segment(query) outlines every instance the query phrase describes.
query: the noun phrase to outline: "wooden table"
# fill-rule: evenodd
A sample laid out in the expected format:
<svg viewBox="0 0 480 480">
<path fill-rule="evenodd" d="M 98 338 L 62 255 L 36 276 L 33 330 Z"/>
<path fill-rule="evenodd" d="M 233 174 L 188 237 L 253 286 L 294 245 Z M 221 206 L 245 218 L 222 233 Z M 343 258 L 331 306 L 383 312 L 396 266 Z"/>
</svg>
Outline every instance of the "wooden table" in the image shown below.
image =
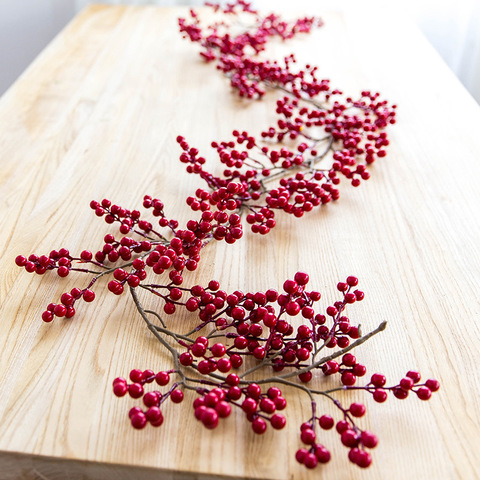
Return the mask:
<svg viewBox="0 0 480 480">
<path fill-rule="evenodd" d="M 224 78 L 197 58 L 195 49 L 176 33 L 176 18 L 186 10 L 149 7 L 135 8 L 93 6 L 84 11 L 58 36 L 0 101 L 0 246 L 1 283 L 0 288 L 0 479 L 98 479 L 203 478 L 468 479 L 479 478 L 480 420 L 479 352 L 480 218 L 480 109 L 413 26 L 365 12 L 322 12 L 326 26 L 309 36 L 275 47 L 277 53 L 296 51 L 299 60 L 318 64 L 322 75 L 352 94 L 368 87 L 399 104 L 398 123 L 391 130 L 389 155 L 373 169 L 372 180 L 355 190 L 346 188 L 340 202 L 299 221 L 283 217 L 275 231 L 265 238 L 248 234 L 234 246 L 219 245 L 207 251 L 194 281 L 218 278 L 227 290 L 277 287 L 298 270 L 310 271 L 311 282 L 331 300 L 336 282 L 353 273 L 358 276 L 367 298 L 350 312 L 368 331 L 385 319 L 389 328 L 357 351 L 364 363 L 398 380 L 412 367 L 441 381 L 441 391 L 425 404 L 415 398 L 378 405 L 367 399 L 370 416 L 362 423 L 381 437 L 368 472 L 349 465 L 334 432 L 326 432 L 324 440 L 334 453 L 331 464 L 311 472 L 296 464 L 293 454 L 300 445 L 297 426 L 308 416 L 308 405 L 297 393 L 289 396 L 289 432 L 269 432 L 262 438 L 255 436 L 240 416 L 234 415 L 213 431 L 204 430 L 194 419 L 189 404 L 170 409 L 162 428 L 133 431 L 125 417 L 128 401 L 111 395 L 111 380 L 135 367 L 167 368 L 169 363 L 125 296 L 102 295 L 88 308 L 80 308 L 75 319 L 44 324 L 39 317 L 47 304 L 84 279 L 30 276 L 14 265 L 14 256 L 64 247 L 74 251 L 97 248 L 106 226 L 88 208 L 89 200 L 107 197 L 125 206 L 138 207 L 145 192 L 161 197 L 174 217 L 187 214 L 182 200 L 201 184 L 178 164 L 178 133 L 205 152 L 212 139 L 228 138 L 233 128 L 258 132 L 268 121 L 274 95 L 262 102 L 242 103 L 232 95 Z"/>
</svg>

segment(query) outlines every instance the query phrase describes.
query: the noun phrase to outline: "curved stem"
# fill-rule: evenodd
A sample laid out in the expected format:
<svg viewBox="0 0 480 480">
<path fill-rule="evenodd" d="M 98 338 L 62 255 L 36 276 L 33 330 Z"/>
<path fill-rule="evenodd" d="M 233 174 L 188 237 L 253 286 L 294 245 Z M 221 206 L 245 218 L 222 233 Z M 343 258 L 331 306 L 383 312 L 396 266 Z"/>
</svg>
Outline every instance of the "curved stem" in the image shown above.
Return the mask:
<svg viewBox="0 0 480 480">
<path fill-rule="evenodd" d="M 136 307 L 138 311 L 147 325 L 147 326 L 152 333 L 160 342 L 171 354 L 173 358 L 175 370 L 177 371 L 184 381 L 184 375 L 180 367 L 179 359 L 179 355 L 177 351 L 167 342 L 162 337 L 157 330 L 157 327 L 151 323 L 147 316 L 147 314 L 140 302 L 136 292 L 134 288 L 130 286 L 130 292 Z"/>
</svg>

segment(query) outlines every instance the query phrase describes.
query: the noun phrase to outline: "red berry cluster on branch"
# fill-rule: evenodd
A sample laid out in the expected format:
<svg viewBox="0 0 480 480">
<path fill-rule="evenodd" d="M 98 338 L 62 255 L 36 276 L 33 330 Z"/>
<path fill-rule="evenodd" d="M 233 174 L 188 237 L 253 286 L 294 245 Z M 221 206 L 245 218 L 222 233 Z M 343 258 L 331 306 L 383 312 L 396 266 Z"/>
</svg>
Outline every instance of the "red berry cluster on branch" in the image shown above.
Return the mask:
<svg viewBox="0 0 480 480">
<path fill-rule="evenodd" d="M 200 44 L 202 56 L 208 61 L 217 61 L 217 67 L 231 79 L 231 85 L 240 95 L 250 98 L 263 96 L 266 88 L 279 90 L 285 95 L 276 101 L 276 124 L 265 129 L 258 138 L 246 132 L 233 131 L 233 140 L 212 143 L 220 161 L 226 167 L 220 177 L 207 170 L 206 159 L 181 136 L 176 139 L 183 150 L 179 160 L 187 165 L 187 172 L 197 174 L 216 192 L 233 182 L 239 184 L 237 192 L 229 192 L 229 207 L 250 210 L 247 220 L 255 233 L 267 234 L 276 223 L 275 209 L 298 217 L 340 197 L 338 186 L 342 178 L 347 178 L 354 188 L 370 178 L 369 165 L 379 158 L 384 158 L 389 141 L 385 129 L 395 122 L 396 105 L 391 105 L 376 93 L 364 90 L 358 99 L 343 96 L 341 91 L 331 87 L 329 80 L 316 78 L 317 68 L 309 65 L 294 71 L 295 59 L 292 55 L 287 57 L 282 65 L 262 58 L 258 55 L 272 38 L 279 36 L 284 40 L 321 24 L 317 19 L 301 19 L 288 24 L 275 15 L 262 17 L 246 2 L 235 2 L 222 9 L 217 4 L 213 10 L 220 11 L 237 20 L 245 14 L 251 18 L 252 28 L 236 32 L 234 21 L 217 23 L 203 27 L 198 14 L 192 10 L 190 23 L 185 19 L 179 19 L 180 31 L 193 42 Z M 281 184 L 269 188 L 268 183 L 279 179 Z M 289 139 L 289 147 L 280 144 Z"/>
<path fill-rule="evenodd" d="M 314 28 L 324 24 L 320 19 L 313 17 L 300 18 L 292 22 L 286 22 L 279 16 L 273 13 L 264 17 L 253 9 L 250 2 L 238 1 L 221 8 L 218 4 L 210 4 L 216 12 L 221 11 L 225 14 L 236 19 L 243 16 L 248 16 L 252 27 L 236 34 L 232 33 L 232 26 L 223 21 L 202 28 L 200 17 L 195 11 L 191 10 L 189 22 L 183 18 L 179 18 L 179 28 L 181 33 L 192 41 L 200 44 L 202 48 L 201 55 L 207 61 L 217 61 L 217 68 L 227 74 L 231 79 L 231 85 L 238 91 L 240 96 L 251 98 L 264 96 L 265 91 L 262 85 L 267 82 L 277 82 L 283 86 L 289 86 L 311 90 L 311 97 L 322 90 L 322 84 L 317 85 L 314 75 L 315 69 L 309 69 L 309 73 L 313 75 L 314 84 L 307 84 L 304 80 L 305 73 L 293 73 L 289 68 L 292 57 L 287 57 L 283 65 L 269 61 L 257 61 L 256 56 L 265 49 L 266 45 L 272 38 L 277 37 L 283 40 L 290 39 L 300 33 L 308 33 Z"/>
<path fill-rule="evenodd" d="M 348 460 L 364 469 L 372 463 L 371 451 L 378 443 L 377 436 L 357 424 L 367 411 L 365 405 L 355 401 L 345 408 L 340 401 L 350 390 L 362 390 L 380 404 L 387 400 L 390 391 L 395 398 L 403 400 L 413 393 L 421 400 L 428 400 L 440 387 L 434 378 L 421 383 L 420 373 L 411 370 L 397 384 L 388 386 L 384 375 L 376 372 L 366 381 L 367 368 L 351 351 L 385 329 L 386 321 L 365 335 L 346 313 L 346 308 L 364 299 L 356 277 L 350 276 L 337 284 L 338 300 L 320 308 L 321 293 L 308 287 L 309 275 L 300 271 L 284 282 L 280 292 L 274 286 L 258 292 L 224 291 L 216 279 L 203 286 L 189 284 L 188 273 L 198 268 L 203 249 L 214 240 L 231 244 L 242 238 L 244 220 L 254 233 L 268 234 L 276 224 L 276 210 L 299 217 L 340 197 L 339 181 L 345 177 L 355 187 L 370 177 L 368 166 L 385 155 L 389 142 L 385 129 L 395 122 L 395 107 L 380 99 L 378 94 L 363 90 L 359 99 L 346 98 L 325 79 L 318 79 L 316 67 L 295 68 L 295 57 L 289 56 L 281 63 L 258 56 L 274 36 L 286 40 L 322 24 L 318 18 L 303 18 L 290 23 L 273 14 L 263 18 L 247 1 L 238 0 L 222 8 L 212 4 L 213 9 L 234 20 L 244 15 L 254 20 L 252 26 L 234 34 L 232 24 L 222 21 L 202 28 L 199 15 L 192 11 L 190 23 L 180 18 L 180 31 L 202 47 L 201 55 L 208 61 L 217 61 L 217 68 L 228 76 L 239 96 L 261 98 L 268 87 L 283 92 L 276 104 L 277 121 L 256 137 L 245 131 L 234 130 L 232 140 L 211 143 L 223 170 L 220 175 L 211 172 L 206 159 L 181 136 L 176 137 L 187 172 L 198 175 L 207 185 L 185 199 L 193 214 L 181 228 L 179 221 L 166 216 L 164 202 L 147 194 L 143 199 L 144 213 L 114 204 L 108 199 L 90 202 L 90 208 L 109 225 L 118 226 L 118 233 L 106 232 L 96 253 L 84 249 L 77 258 L 64 248 L 42 255 L 18 256 L 15 263 L 29 272 L 41 275 L 53 270 L 62 278 L 73 272 L 89 275 L 88 284 L 61 294 L 60 303 L 49 303 L 41 318 L 48 323 L 56 317 L 73 318 L 77 299 L 90 303 L 95 299 L 94 285 L 102 276 L 109 276 L 108 289 L 114 296 L 129 292 L 141 318 L 171 358 L 173 368 L 163 371 L 132 369 L 128 380 L 119 376 L 113 382 L 113 394 L 140 400 L 143 404 L 129 408 L 128 417 L 135 430 L 164 424 L 164 412 L 171 410 L 164 402 L 181 403 L 187 391 L 194 394 L 193 415 L 208 429 L 214 429 L 236 409 L 251 425 L 254 434 L 264 434 L 269 424 L 275 431 L 285 428 L 287 420 L 283 412 L 288 403 L 279 386 L 290 388 L 308 396 L 313 415 L 299 427 L 302 446 L 296 453 L 296 460 L 309 469 L 328 462 L 332 456 L 320 432 L 336 428 L 340 443 L 348 449 Z M 145 291 L 160 299 L 164 314 L 143 308 L 138 292 Z M 333 402 L 339 417 L 316 414 L 318 397 Z M 172 316 L 182 310 L 191 316 L 191 330 L 185 334 Z M 326 376 L 338 384 L 325 387 Z"/>
</svg>

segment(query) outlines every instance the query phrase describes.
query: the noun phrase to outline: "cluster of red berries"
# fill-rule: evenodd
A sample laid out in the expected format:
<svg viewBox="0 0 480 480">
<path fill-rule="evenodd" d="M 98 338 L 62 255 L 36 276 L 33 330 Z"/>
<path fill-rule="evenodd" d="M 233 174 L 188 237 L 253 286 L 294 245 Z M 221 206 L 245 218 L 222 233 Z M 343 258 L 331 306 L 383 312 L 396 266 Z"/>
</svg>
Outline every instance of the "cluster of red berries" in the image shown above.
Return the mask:
<svg viewBox="0 0 480 480">
<path fill-rule="evenodd" d="M 198 388 L 197 391 L 201 396 L 195 399 L 193 403 L 195 417 L 203 423 L 206 428 L 213 429 L 218 425 L 219 418 L 225 418 L 229 416 L 233 405 L 242 410 L 245 414 L 247 420 L 251 423 L 253 432 L 257 434 L 262 434 L 266 431 L 268 422 L 276 430 L 282 429 L 287 424 L 284 415 L 275 412 L 286 408 L 286 401 L 278 387 L 270 387 L 265 394 L 257 383 L 251 383 L 245 388 L 239 388 L 239 376 L 230 373 L 226 378 L 224 385 L 212 389 Z"/>
<path fill-rule="evenodd" d="M 310 328 L 305 325 L 298 327 L 296 339 L 285 341 L 294 332 L 294 328 L 285 316 L 295 316 L 300 315 L 314 324 L 325 316 L 316 316 L 312 305 L 322 297 L 318 291 L 309 292 L 304 289 L 309 279 L 308 275 L 298 271 L 294 278 L 284 283 L 284 293 L 279 294 L 276 290 L 270 289 L 265 292 L 245 293 L 238 291 L 228 294 L 214 280 L 205 288 L 196 284 L 189 290 L 190 296 L 180 301 L 181 294 L 176 296 L 176 305 L 183 305 L 189 312 L 197 312 L 200 322 L 196 329 L 198 332 L 209 324 L 213 324 L 217 330 L 233 329 L 235 331 L 224 334 L 226 338 L 233 339 L 233 344 L 227 348 L 222 343 L 216 343 L 210 346 L 208 337 L 200 336 L 191 345 L 187 345 L 187 352 L 181 353 L 180 362 L 186 366 L 195 365 L 200 373 L 207 374 L 219 370 L 225 373 L 232 368 L 239 368 L 243 362 L 242 356 L 250 355 L 259 361 L 271 355 L 277 356 L 274 368 L 278 371 L 287 366 L 299 366 L 298 361 L 307 361 L 313 348 L 312 339 L 315 335 L 315 328 Z M 279 351 L 283 356 L 278 357 Z"/>
<path fill-rule="evenodd" d="M 349 449 L 348 458 L 351 462 L 362 468 L 368 468 L 372 462 L 372 457 L 368 450 L 375 448 L 378 444 L 378 437 L 373 433 L 367 430 L 362 430 L 356 423 L 356 419 L 363 417 L 366 412 L 365 404 L 358 402 L 352 402 L 348 408 L 344 408 L 339 401 L 335 399 L 334 404 L 342 412 L 342 418 L 336 422 L 331 415 L 315 416 L 315 404 L 312 405 L 313 415 L 309 421 L 303 423 L 300 428 L 300 438 L 305 447 L 299 449 L 296 453 L 296 460 L 310 469 L 314 468 L 320 463 L 327 463 L 331 457 L 329 450 L 322 444 L 317 443 L 316 425 L 325 430 L 330 430 L 334 428 L 339 435 L 340 442 Z M 430 379 L 422 385 L 413 386 L 420 382 L 420 373 L 413 371 L 409 371 L 399 384 L 391 387 L 385 387 L 386 380 L 384 375 L 377 373 L 371 376 L 371 381 L 363 387 L 351 387 L 357 390 L 361 389 L 372 393 L 375 400 L 381 403 L 385 401 L 387 397 L 386 389 L 393 391 L 396 398 L 403 399 L 408 396 L 409 391 L 414 390 L 419 399 L 428 400 L 433 392 L 438 390 L 440 386 L 438 380 Z M 356 365 L 353 355 L 347 353 L 343 357 L 343 363 L 350 365 Z M 345 383 L 342 377 L 343 385 L 351 386 L 350 382 Z M 365 372 L 365 367 L 361 367 L 363 371 L 361 377 Z"/>
<path fill-rule="evenodd" d="M 192 41 L 200 44 L 202 48 L 201 55 L 207 61 L 217 61 L 217 68 L 229 76 L 232 87 L 236 89 L 241 97 L 254 98 L 262 97 L 265 92 L 263 84 L 268 81 L 282 82 L 286 84 L 302 84 L 301 77 L 288 69 L 288 62 L 281 66 L 277 62 L 259 61 L 253 58 L 259 53 L 264 50 L 267 43 L 274 37 L 278 37 L 284 40 L 290 39 L 300 33 L 308 33 L 314 28 L 324 24 L 319 18 L 311 17 L 300 18 L 290 22 L 286 22 L 279 16 L 273 13 L 264 17 L 251 7 L 251 3 L 242 0 L 231 3 L 222 8 L 217 4 L 212 4 L 214 10 L 235 17 L 239 14 L 249 14 L 252 18 L 251 24 L 255 27 L 234 35 L 229 27 L 221 34 L 219 28 L 202 28 L 199 16 L 194 10 L 190 10 L 190 22 L 183 18 L 179 18 L 179 28 L 181 33 Z"/>
<path fill-rule="evenodd" d="M 371 376 L 370 382 L 363 386 L 357 386 L 357 378 L 365 376 L 366 369 L 351 352 L 342 354 L 340 361 L 315 358 L 316 352 L 323 347 L 345 349 L 351 347 L 351 340 L 362 342 L 359 330 L 344 313 L 346 307 L 364 299 L 364 293 L 358 289 L 358 278 L 351 276 L 336 285 L 341 299 L 328 306 L 324 313 L 319 313 L 316 304 L 321 298 L 320 292 L 307 290 L 309 275 L 301 271 L 283 283 L 283 291 L 271 290 L 244 293 L 238 290 L 229 294 L 220 288 L 219 282 L 212 280 L 206 286 L 180 287 L 170 275 L 170 284 L 142 284 L 147 275 L 146 268 L 150 266 L 156 274 L 182 271 L 185 265 L 175 264 L 184 252 L 184 243 L 178 235 L 181 230 L 174 226 L 174 237 L 168 244 L 152 243 L 150 251 L 140 253 L 129 249 L 138 256 L 126 266 L 111 268 L 114 278 L 107 287 L 115 294 L 120 294 L 125 284 L 135 289 L 141 285 L 165 300 L 164 312 L 172 315 L 179 306 L 195 314 L 200 321 L 192 332 L 196 333 L 212 324 L 216 332 L 225 331 L 222 341 L 212 341 L 207 334 L 194 339 L 163 329 L 185 351 L 176 353 L 179 369 L 155 373 L 151 370 L 132 370 L 129 376 L 131 383 L 120 377 L 113 381 L 114 395 L 121 397 L 127 395 L 136 399 L 142 398 L 143 407 L 135 406 L 128 411 L 133 428 L 142 429 L 147 425 L 160 426 L 164 420 L 161 405 L 169 398 L 174 403 L 180 403 L 184 396 L 183 388 L 194 389 L 200 395 L 194 402 L 195 417 L 208 429 L 216 428 L 220 418 L 228 418 L 234 406 L 242 410 L 257 435 L 265 432 L 269 422 L 273 429 L 283 429 L 287 420 L 278 412 L 285 408 L 287 402 L 276 385 L 264 392 L 255 381 L 242 379 L 230 370 L 241 368 L 247 355 L 257 362 L 253 370 L 267 366 L 274 372 L 271 383 L 275 383 L 275 374 L 289 367 L 304 385 L 311 381 L 316 370 L 325 375 L 338 374 L 342 386 L 330 391 L 350 389 L 363 390 L 371 394 L 378 403 L 385 401 L 390 390 L 396 398 L 403 399 L 412 391 L 422 400 L 428 400 L 439 387 L 439 382 L 431 378 L 421 385 L 419 372 L 409 371 L 397 385 L 387 387 L 384 375 L 377 373 Z M 358 427 L 353 419 L 365 415 L 364 404 L 354 403 L 344 410 L 335 400 L 344 417 L 335 424 L 341 443 L 349 448 L 348 459 L 360 467 L 368 467 L 372 460 L 368 449 L 374 448 L 378 441 L 375 435 Z M 297 450 L 296 459 L 309 469 L 330 459 L 330 451 L 315 438 L 315 417 L 301 426 L 301 440 L 308 447 Z M 87 289 L 63 293 L 60 304 L 50 304 L 42 317 L 50 322 L 54 316 L 70 318 L 74 313 L 74 302 L 80 298 L 91 302 L 94 298 L 93 290 Z M 112 235 L 104 239 L 106 246 L 142 248 L 127 236 L 118 243 Z M 167 387 L 171 374 L 180 375 L 180 380 L 164 392 L 157 390 L 145 392 L 144 385 L 152 383 Z M 55 268 L 56 259 L 76 260 L 65 249 L 52 254 L 48 264 Z M 101 265 L 86 249 L 77 261 Z M 333 428 L 333 420 L 324 414 L 317 422 L 322 429 Z M 189 368 L 207 380 L 188 379 L 181 369 Z M 19 258 L 16 263 L 24 268 L 28 261 L 41 263 L 38 258 Z M 213 385 L 211 389 L 192 387 L 190 381 Z M 303 318 L 302 324 L 294 328 L 290 318 Z"/>
<path fill-rule="evenodd" d="M 238 210 L 242 207 L 252 211 L 247 220 L 255 233 L 267 233 L 275 225 L 274 212 L 278 210 L 300 217 L 318 207 L 340 198 L 339 184 L 342 176 L 347 178 L 355 188 L 362 182 L 371 178 L 367 166 L 387 154 L 385 148 L 389 143 L 384 129 L 388 123 L 394 123 L 395 109 L 384 106 L 387 102 L 375 102 L 376 95 L 364 91 L 365 98 L 371 98 L 370 104 L 362 100 L 364 116 L 361 120 L 358 114 L 347 114 L 348 108 L 332 107 L 335 111 L 330 117 L 304 122 L 297 116 L 299 132 L 293 135 L 290 130 L 290 138 L 301 136 L 301 141 L 295 149 L 283 147 L 277 149 L 260 143 L 246 132 L 233 131 L 234 141 L 212 142 L 212 146 L 217 152 L 219 160 L 227 167 L 220 176 L 211 173 L 205 168 L 206 160 L 180 136 L 176 139 L 184 151 L 180 156 L 180 162 L 187 164 L 187 172 L 199 175 L 213 192 L 202 192 L 200 198 L 187 200 L 192 209 L 200 210 L 202 204 L 214 204 L 221 212 Z M 316 127 L 322 126 L 327 134 L 321 141 L 328 141 L 326 147 L 319 153 L 319 140 L 312 139 L 304 125 Z M 282 176 L 279 187 L 267 188 L 267 182 Z M 265 135 L 283 137 L 285 132 L 280 133 L 272 126 Z M 329 163 L 320 168 L 317 163 L 326 160 L 327 153 L 331 153 Z M 292 128 L 281 119 L 277 123 L 283 127 Z M 305 114 L 311 111 L 305 107 L 298 111 Z M 371 119 L 370 115 L 375 118 L 375 126 L 370 125 Z M 294 105 L 298 104 L 298 100 L 293 100 Z M 354 101 L 347 99 L 353 105 Z"/>
<path fill-rule="evenodd" d="M 72 267 L 72 261 L 79 260 L 83 261 L 85 259 L 81 258 L 77 259 L 72 257 L 67 249 L 63 248 L 59 250 L 53 250 L 47 255 L 38 256 L 34 254 L 29 255 L 28 258 L 22 255 L 18 255 L 15 260 L 16 265 L 20 267 L 24 267 L 28 273 L 35 273 L 39 275 L 42 275 L 48 271 L 56 269 L 58 276 L 63 277 L 68 276 Z"/>
<path fill-rule="evenodd" d="M 421 374 L 416 371 L 408 371 L 398 384 L 390 387 L 386 387 L 386 378 L 383 374 L 377 373 L 373 374 L 369 383 L 364 389 L 372 394 L 374 400 L 379 403 L 382 403 L 386 401 L 388 396 L 388 391 L 391 391 L 396 398 L 402 400 L 408 397 L 409 393 L 414 392 L 420 400 L 429 400 L 433 392 L 439 391 L 440 385 L 436 379 L 428 379 L 424 384 L 420 384 L 421 378 Z"/>
<path fill-rule="evenodd" d="M 147 240 L 137 241 L 131 237 L 126 236 L 117 241 L 112 233 L 104 236 L 104 244 L 101 250 L 97 251 L 94 257 L 96 262 L 100 264 L 106 261 L 110 263 L 115 263 L 120 260 L 126 262 L 132 259 L 132 255 L 139 254 L 150 251 L 152 247 L 152 243 Z M 120 225 L 121 230 L 124 224 Z"/>
<path fill-rule="evenodd" d="M 108 224 L 112 224 L 116 222 L 120 223 L 119 231 L 123 234 L 127 234 L 138 226 L 139 230 L 147 233 L 152 230 L 152 225 L 148 222 L 140 220 L 141 214 L 138 210 L 131 211 L 113 203 L 108 199 L 104 199 L 100 202 L 93 200 L 90 203 L 90 207 L 98 217 L 104 217 L 105 222 Z"/>
<path fill-rule="evenodd" d="M 348 457 L 351 462 L 362 468 L 366 468 L 370 466 L 372 459 L 371 455 L 367 449 L 372 449 L 376 447 L 378 443 L 378 439 L 376 435 L 369 431 L 358 428 L 354 422 L 354 418 L 364 417 L 367 408 L 361 403 L 356 402 L 351 404 L 348 410 L 344 410 L 338 403 L 338 405 L 344 413 L 344 419 L 337 422 L 335 428 L 340 437 L 340 441 L 345 447 L 349 448 Z"/>
<path fill-rule="evenodd" d="M 227 373 L 233 368 L 238 368 L 242 365 L 243 361 L 240 355 L 236 354 L 227 353 L 227 349 L 223 343 L 216 343 L 209 347 L 209 339 L 200 335 L 192 345 L 188 346 L 188 351 L 181 353 L 179 360 L 182 365 L 187 366 L 194 364 L 194 360 L 199 359 L 195 366 L 200 374 L 207 375 L 216 371 Z"/>
<path fill-rule="evenodd" d="M 184 398 L 184 394 L 182 390 L 178 388 L 177 382 L 167 391 L 163 393 L 156 390 L 144 393 L 144 384 L 150 384 L 154 382 L 160 386 L 167 386 L 170 382 L 170 375 L 174 371 L 161 371 L 156 374 L 151 370 L 144 370 L 135 369 L 130 372 L 129 377 L 132 383 L 129 384 L 125 378 L 117 377 L 113 382 L 113 392 L 118 397 L 122 397 L 127 394 L 134 399 L 142 398 L 145 410 L 137 406 L 131 408 L 128 413 L 132 426 L 137 429 L 142 429 L 149 423 L 155 427 L 161 426 L 164 420 L 163 414 L 160 408 L 164 401 L 169 398 L 174 403 L 181 403 Z"/>
<path fill-rule="evenodd" d="M 73 266 L 72 262 L 87 263 L 91 262 L 93 256 L 90 251 L 84 250 L 78 258 L 72 257 L 67 249 L 63 248 L 59 250 L 53 250 L 47 255 L 38 256 L 34 254 L 29 255 L 28 258 L 22 255 L 18 255 L 15 260 L 16 265 L 25 268 L 26 272 L 42 275 L 49 270 L 56 270 L 59 277 L 67 277 L 71 270 L 82 272 L 89 272 L 89 269 L 78 268 Z M 92 302 L 95 298 L 95 293 L 89 287 L 82 289 L 74 288 L 69 292 L 63 293 L 59 304 L 50 303 L 42 314 L 43 321 L 50 322 L 56 317 L 72 318 L 75 314 L 75 310 L 74 305 L 77 300 L 82 299 L 88 303 Z"/>
<path fill-rule="evenodd" d="M 379 94 L 364 90 L 359 99 L 345 98 L 340 90 L 331 87 L 328 79 L 317 79 L 317 68 L 310 65 L 294 70 L 296 60 L 293 55 L 286 57 L 283 64 L 253 57 L 274 37 L 289 38 L 300 32 L 309 32 L 313 27 L 323 24 L 317 19 L 300 19 L 291 23 L 285 22 L 275 15 L 263 17 L 247 2 L 237 1 L 222 8 L 212 3 L 213 9 L 234 17 L 243 12 L 251 15 L 254 28 L 238 33 L 234 33 L 234 27 L 222 22 L 223 31 L 218 25 L 202 28 L 199 15 L 191 10 L 191 23 L 184 19 L 179 19 L 180 31 L 193 42 L 200 44 L 202 56 L 208 61 L 216 60 L 218 69 L 224 72 L 240 95 L 250 98 L 263 96 L 266 87 L 277 88 L 288 94 L 278 100 L 276 105 L 277 123 L 261 133 L 262 143 L 247 132 L 233 131 L 234 141 L 212 142 L 221 162 L 227 167 L 221 176 L 214 175 L 205 169 L 206 160 L 180 136 L 177 140 L 184 151 L 179 159 L 187 165 L 187 171 L 201 176 L 212 189 L 224 187 L 231 181 L 240 182 L 242 188 L 231 201 L 232 208 L 247 207 L 251 212 L 247 219 L 254 233 L 267 234 L 275 224 L 274 211 L 281 210 L 299 217 L 317 207 L 338 199 L 341 193 L 336 187 L 343 176 L 355 187 L 371 177 L 367 167 L 377 159 L 385 156 L 389 141 L 384 128 L 395 123 L 396 106 L 379 99 Z M 286 138 L 299 141 L 296 148 L 274 148 L 273 142 L 281 142 Z M 282 175 L 280 187 L 268 190 L 265 183 Z M 330 163 L 320 168 L 317 164 L 326 161 L 327 154 Z M 258 205 L 258 200 L 265 195 L 265 205 Z M 319 139 L 319 130 L 325 135 Z M 327 146 L 319 150 L 323 142 Z"/>
<path fill-rule="evenodd" d="M 295 455 L 296 460 L 301 464 L 310 469 L 312 469 L 316 467 L 318 463 L 324 464 L 329 462 L 331 458 L 331 453 L 324 445 L 317 442 L 317 436 L 315 432 L 315 419 L 313 418 L 309 421 L 303 423 L 300 427 L 300 438 L 305 447 L 298 449 Z M 320 418 L 322 428 L 328 429 L 332 427 L 334 422 L 332 417 L 325 415 Z M 330 424 L 330 418 L 331 420 L 331 427 Z"/>
<path fill-rule="evenodd" d="M 197 338 L 180 357 L 180 362 L 187 367 L 193 364 L 203 375 L 219 370 L 225 373 L 232 368 L 238 368 L 242 365 L 244 357 L 249 355 L 259 360 L 275 356 L 272 366 L 277 373 L 287 367 L 302 368 L 309 359 L 316 343 L 321 343 L 330 348 L 337 346 L 344 348 L 349 346 L 351 337 L 356 340 L 359 336 L 358 327 L 351 325 L 349 318 L 342 314 L 347 304 L 351 304 L 364 298 L 364 294 L 358 289 L 351 291 L 358 283 L 358 279 L 352 276 L 337 285 L 344 298 L 326 308 L 326 315 L 315 312 L 314 305 L 322 297 L 319 292 L 305 290 L 310 278 L 305 272 L 297 272 L 293 279 L 285 280 L 282 294 L 271 288 L 265 292 L 251 292 L 245 293 L 238 291 L 228 294 L 219 288 L 218 282 L 214 281 L 210 282 L 207 288 L 195 284 L 189 291 L 190 297 L 180 300 L 182 294 L 175 295 L 176 305 L 184 305 L 189 312 L 197 312 L 200 322 L 196 329 L 198 332 L 209 324 L 213 324 L 216 330 L 234 330 L 225 334 L 226 338 L 233 339 L 233 344 L 227 348 L 220 342 L 210 346 L 208 337 L 202 336 Z M 342 382 L 346 385 L 354 385 L 356 377 L 365 375 L 365 367 L 357 362 L 353 354 L 346 354 L 340 364 L 333 360 L 321 365 L 324 375 L 341 374 Z M 307 323 L 294 328 L 288 317 L 301 316 Z M 309 382 L 313 376 L 310 370 L 298 375 L 303 382 Z M 331 326 L 326 326 L 327 318 L 330 318 Z M 165 313 L 172 312 L 169 307 Z"/>
</svg>

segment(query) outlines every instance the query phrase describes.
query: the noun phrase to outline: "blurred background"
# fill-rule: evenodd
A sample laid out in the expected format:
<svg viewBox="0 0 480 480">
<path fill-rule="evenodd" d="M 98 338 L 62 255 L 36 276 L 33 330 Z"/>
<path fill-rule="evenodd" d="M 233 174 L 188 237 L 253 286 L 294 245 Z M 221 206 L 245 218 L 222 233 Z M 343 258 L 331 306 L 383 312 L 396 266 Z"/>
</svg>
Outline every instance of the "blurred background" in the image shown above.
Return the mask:
<svg viewBox="0 0 480 480">
<path fill-rule="evenodd" d="M 377 1 L 321 0 L 257 0 L 254 5 L 263 10 L 275 10 L 285 6 L 291 10 L 293 4 L 300 12 L 308 14 L 308 7 L 314 3 L 316 7 L 325 4 L 325 8 L 348 8 L 349 3 L 358 7 L 363 5 L 367 8 L 384 8 L 388 4 L 410 17 L 417 25 L 445 61 L 476 100 L 480 104 L 480 0 L 405 0 L 395 3 L 390 0 Z M 38 54 L 71 19 L 90 2 L 86 0 L 0 0 L 0 95 L 2 95 Z M 167 6 L 178 5 L 200 5 L 204 1 L 196 0 L 105 0 L 96 3 L 121 4 L 154 4 Z M 392 20 L 398 17 L 390 16 Z"/>
</svg>

